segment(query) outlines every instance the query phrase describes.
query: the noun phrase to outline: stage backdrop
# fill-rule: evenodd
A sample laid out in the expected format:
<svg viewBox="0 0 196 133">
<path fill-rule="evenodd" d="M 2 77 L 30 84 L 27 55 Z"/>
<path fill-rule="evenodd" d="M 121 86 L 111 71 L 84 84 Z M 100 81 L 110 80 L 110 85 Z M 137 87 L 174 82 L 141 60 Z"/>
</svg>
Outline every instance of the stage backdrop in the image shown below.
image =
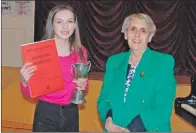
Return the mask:
<svg viewBox="0 0 196 133">
<path fill-rule="evenodd" d="M 92 63 L 92 67 L 91 71 L 96 72 L 105 72 L 105 63 L 110 55 L 118 53 L 128 50 L 127 42 L 124 40 L 124 36 L 121 32 L 121 28 L 124 18 L 128 15 L 132 13 L 140 12 L 145 13 L 151 16 L 157 27 L 157 31 L 155 37 L 149 45 L 152 49 L 163 52 L 168 53 L 174 56 L 176 62 L 175 69 L 175 73 L 179 75 L 192 75 L 196 74 L 196 6 L 196 1 L 192 0 L 163 0 L 159 1 L 145 0 L 103 0 L 99 1 L 93 0 L 53 0 L 55 1 L 47 0 L 36 0 L 35 11 L 35 41 L 39 41 L 44 31 L 44 27 L 49 10 L 56 5 L 69 3 L 77 12 L 82 43 L 87 49 L 89 52 L 89 59 Z"/>
</svg>

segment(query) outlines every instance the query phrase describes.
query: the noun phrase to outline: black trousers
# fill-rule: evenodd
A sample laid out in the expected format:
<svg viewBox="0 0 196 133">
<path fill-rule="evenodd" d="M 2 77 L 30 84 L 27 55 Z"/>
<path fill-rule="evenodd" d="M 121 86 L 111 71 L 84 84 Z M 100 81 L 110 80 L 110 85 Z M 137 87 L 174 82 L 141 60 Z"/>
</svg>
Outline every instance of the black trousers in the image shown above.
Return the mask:
<svg viewBox="0 0 196 133">
<path fill-rule="evenodd" d="M 79 117 L 78 106 L 73 104 L 62 106 L 56 104 L 50 103 L 43 101 L 39 100 L 36 107 L 34 117 L 33 128 L 33 132 L 79 132 Z"/>
</svg>

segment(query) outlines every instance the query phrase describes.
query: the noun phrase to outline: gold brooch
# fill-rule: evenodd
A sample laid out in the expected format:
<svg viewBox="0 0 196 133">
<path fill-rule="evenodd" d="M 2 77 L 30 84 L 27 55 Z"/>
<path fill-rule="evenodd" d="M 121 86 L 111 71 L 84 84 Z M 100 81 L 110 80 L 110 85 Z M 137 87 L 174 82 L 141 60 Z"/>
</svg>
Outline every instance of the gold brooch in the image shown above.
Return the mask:
<svg viewBox="0 0 196 133">
<path fill-rule="evenodd" d="M 142 72 L 140 74 L 141 77 L 144 77 L 144 74 L 146 73 Z"/>
</svg>

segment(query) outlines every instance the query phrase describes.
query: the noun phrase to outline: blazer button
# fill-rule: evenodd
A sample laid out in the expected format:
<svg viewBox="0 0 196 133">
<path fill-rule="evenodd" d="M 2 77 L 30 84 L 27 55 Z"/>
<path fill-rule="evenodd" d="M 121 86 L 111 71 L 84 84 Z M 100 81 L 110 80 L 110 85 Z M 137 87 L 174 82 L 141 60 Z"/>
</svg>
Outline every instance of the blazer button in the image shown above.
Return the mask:
<svg viewBox="0 0 196 133">
<path fill-rule="evenodd" d="M 142 100 L 142 104 L 143 103 L 146 101 Z"/>
</svg>

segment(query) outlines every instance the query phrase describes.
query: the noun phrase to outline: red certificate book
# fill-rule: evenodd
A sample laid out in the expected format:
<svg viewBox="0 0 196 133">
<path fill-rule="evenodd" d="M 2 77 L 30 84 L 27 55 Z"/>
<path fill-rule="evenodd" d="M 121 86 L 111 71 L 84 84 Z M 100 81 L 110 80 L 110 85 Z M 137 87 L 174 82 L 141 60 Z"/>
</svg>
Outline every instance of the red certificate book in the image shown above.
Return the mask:
<svg viewBox="0 0 196 133">
<path fill-rule="evenodd" d="M 22 55 L 24 63 L 26 63 L 30 62 L 37 66 L 37 68 L 33 75 L 29 80 L 29 84 L 31 97 L 37 97 L 42 95 L 60 90 L 64 88 L 64 82 L 61 69 L 60 67 L 59 60 L 56 47 L 55 40 L 56 39 L 49 39 L 43 41 L 35 42 L 22 45 L 21 46 Z"/>
</svg>

